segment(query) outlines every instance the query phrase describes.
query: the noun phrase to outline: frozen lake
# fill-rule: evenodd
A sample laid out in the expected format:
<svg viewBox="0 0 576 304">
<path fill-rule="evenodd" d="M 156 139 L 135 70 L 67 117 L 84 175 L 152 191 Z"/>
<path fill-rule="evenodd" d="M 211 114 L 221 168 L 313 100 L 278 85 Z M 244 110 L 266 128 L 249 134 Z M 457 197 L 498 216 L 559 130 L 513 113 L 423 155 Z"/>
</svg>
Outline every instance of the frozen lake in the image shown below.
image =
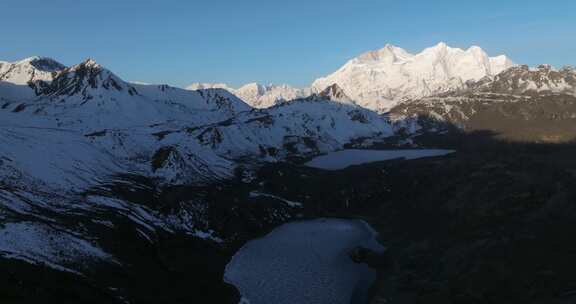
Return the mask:
<svg viewBox="0 0 576 304">
<path fill-rule="evenodd" d="M 436 156 L 443 156 L 455 152 L 454 150 L 434 149 L 416 149 L 394 150 L 360 150 L 350 149 L 330 153 L 325 155 L 318 156 L 305 164 L 306 166 L 316 168 L 328 170 L 337 170 L 344 169 L 350 166 L 380 161 L 403 158 L 408 160 Z"/>
<path fill-rule="evenodd" d="M 365 222 L 358 220 L 332 219 L 318 219 L 291 223 L 281 226 L 262 238 L 251 241 L 241 248 L 226 267 L 225 281 L 237 287 L 246 303 L 257 304 L 311 304 L 328 303 L 335 304 L 366 303 L 368 289 L 376 277 L 376 272 L 365 265 L 354 263 L 347 254 L 354 247 L 361 246 L 378 251 L 385 250 L 376 240 L 376 234 Z"/>
</svg>

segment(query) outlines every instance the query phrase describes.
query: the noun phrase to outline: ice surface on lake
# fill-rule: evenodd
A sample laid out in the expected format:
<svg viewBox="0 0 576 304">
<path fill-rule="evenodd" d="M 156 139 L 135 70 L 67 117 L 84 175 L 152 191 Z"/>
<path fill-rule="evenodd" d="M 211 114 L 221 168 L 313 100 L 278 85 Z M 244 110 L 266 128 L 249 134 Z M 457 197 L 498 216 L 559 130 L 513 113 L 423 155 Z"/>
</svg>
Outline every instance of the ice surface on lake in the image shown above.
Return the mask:
<svg viewBox="0 0 576 304">
<path fill-rule="evenodd" d="M 365 222 L 357 220 L 331 219 L 317 219 L 286 224 L 276 229 L 265 237 L 248 242 L 232 259 L 226 268 L 225 281 L 237 287 L 245 300 L 252 304 L 306 304 L 329 303 L 333 304 L 366 303 L 367 291 L 376 276 L 375 271 L 363 264 L 355 264 L 347 254 L 354 247 L 361 246 L 379 251 L 384 249 L 375 239 L 376 234 Z"/>
<path fill-rule="evenodd" d="M 407 160 L 427 157 L 447 155 L 454 152 L 453 150 L 433 149 L 417 149 L 395 150 L 357 150 L 352 149 L 339 151 L 316 157 L 305 165 L 309 167 L 330 170 L 338 170 L 346 168 L 350 166 L 363 164 L 372 162 L 403 158 Z"/>
</svg>

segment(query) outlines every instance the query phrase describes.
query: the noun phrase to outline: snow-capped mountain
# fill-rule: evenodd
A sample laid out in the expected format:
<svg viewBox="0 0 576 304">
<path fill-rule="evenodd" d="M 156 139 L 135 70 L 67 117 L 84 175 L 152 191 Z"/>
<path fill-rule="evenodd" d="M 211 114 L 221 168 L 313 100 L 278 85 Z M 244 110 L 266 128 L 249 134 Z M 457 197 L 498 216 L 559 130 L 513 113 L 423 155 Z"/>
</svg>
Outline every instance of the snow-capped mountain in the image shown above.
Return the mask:
<svg viewBox="0 0 576 304">
<path fill-rule="evenodd" d="M 17 62 L 8 62 L 0 61 L 0 88 L 2 92 L 0 98 L 11 99 L 33 98 L 35 95 L 33 88 L 33 84 L 39 81 L 50 82 L 57 72 L 64 70 L 66 67 L 52 59 L 40 57 L 30 57 Z"/>
<path fill-rule="evenodd" d="M 357 106 L 346 97 L 338 87 L 334 86 L 318 94 L 314 94 L 306 98 L 297 99 L 268 108 L 244 112 L 229 121 L 199 129 L 192 133 L 204 145 L 212 148 L 218 155 L 230 159 L 243 159 L 247 158 L 266 159 L 271 161 L 280 160 L 290 156 L 301 156 L 318 154 L 340 149 L 353 142 L 361 144 L 360 140 L 367 139 L 369 144 L 376 141 L 385 139 L 393 134 L 393 127 L 388 118 Z"/>
<path fill-rule="evenodd" d="M 57 144 L 38 139 L 48 147 L 53 147 L 50 174 L 34 170 L 22 173 L 41 182 L 54 182 L 49 176 L 60 175 L 62 181 L 79 181 L 70 184 L 81 186 L 105 177 L 88 168 L 68 172 L 69 162 L 59 164 L 59 160 L 75 159 L 73 146 L 78 145 L 96 153 L 84 151 L 82 155 L 89 157 L 90 161 L 76 161 L 85 164 L 97 163 L 116 164 L 114 169 L 103 172 L 135 173 L 164 179 L 166 183 L 186 183 L 231 175 L 234 165 L 230 160 L 262 156 L 262 151 L 268 151 L 267 160 L 276 161 L 289 156 L 308 155 L 337 149 L 359 138 L 384 137 L 391 134 L 392 127 L 386 118 L 359 107 L 336 84 L 317 94 L 294 100 L 293 104 L 282 103 L 266 109 L 254 110 L 235 96 L 223 89 L 184 90 L 163 85 L 145 85 L 126 82 L 91 59 L 71 67 L 52 72 L 48 78 L 30 80 L 25 87 L 35 93 L 32 98 L 15 100 L 6 98 L 0 105 L 7 129 L 15 128 L 7 138 L 24 137 L 28 129 L 46 132 L 66 133 L 72 142 L 65 144 L 63 139 Z M 40 157 L 27 156 L 16 152 L 22 143 L 5 142 L 5 155 L 22 168 L 42 168 L 35 161 L 48 161 Z M 261 93 L 268 90 L 256 85 L 250 87 Z M 38 138 L 36 134 L 30 134 L 30 138 Z M 77 175 L 85 171 L 89 176 Z"/>
<path fill-rule="evenodd" d="M 204 241 L 217 243 L 234 236 L 234 232 L 225 235 L 213 229 L 221 223 L 209 221 L 206 202 L 195 197 L 175 202 L 173 206 L 153 206 L 161 190 L 182 187 L 199 187 L 231 180 L 239 168 L 285 160 L 290 157 L 306 157 L 343 148 L 348 145 L 368 145 L 393 135 L 394 129 L 388 118 L 357 106 L 336 84 L 318 94 L 263 109 L 254 109 L 232 94 L 223 89 L 184 90 L 164 85 L 149 85 L 128 83 L 91 59 L 68 68 L 56 63 L 41 65 L 33 59 L 17 65 L 27 68 L 9 68 L 10 75 L 3 78 L 0 92 L 0 220 L 7 225 L 0 225 L 0 257 L 6 257 L 67 272 L 82 274 L 95 263 L 109 267 L 122 267 L 122 260 L 113 247 L 102 245 L 113 238 L 106 234 L 118 222 L 133 228 L 134 232 L 130 237 L 146 244 L 153 242 L 157 233 L 182 233 Z M 26 94 L 13 96 L 6 86 L 27 90 Z M 280 216 L 284 211 L 271 209 L 270 214 Z M 244 216 L 240 213 L 231 213 L 233 217 Z M 77 230 L 76 224 L 81 222 L 82 230 Z M 42 235 L 52 237 L 43 242 Z"/>
<path fill-rule="evenodd" d="M 174 120 L 185 121 L 193 120 L 198 123 L 229 118 L 236 113 L 251 109 L 245 103 L 225 90 L 219 89 L 196 91 L 183 90 L 165 85 L 144 85 L 127 83 L 91 59 L 79 64 L 53 73 L 43 79 L 28 82 L 25 87 L 8 81 L 2 82 L 28 91 L 29 98 L 14 99 L 10 94 L 4 97 L 3 110 L 32 113 L 54 119 L 58 119 L 59 125 L 69 127 L 76 124 L 78 128 L 89 130 L 150 125 Z M 4 90 L 0 94 L 3 97 Z"/>
<path fill-rule="evenodd" d="M 39 94 L 29 100 L 7 101 L 0 104 L 0 219 L 33 232 L 37 230 L 35 217 L 59 210 L 75 214 L 73 222 L 99 220 L 105 223 L 97 227 L 109 227 L 117 219 L 138 228 L 136 236 L 150 242 L 158 231 L 176 231 L 213 242 L 220 241 L 219 235 L 211 231 L 213 223 L 209 222 L 205 213 L 198 213 L 197 207 L 202 201 L 178 202 L 171 212 L 153 210 L 116 197 L 119 193 L 107 188 L 128 187 L 133 194 L 154 187 L 199 186 L 230 179 L 241 162 L 235 158 L 250 154 L 251 159 L 260 161 L 260 147 L 281 150 L 284 143 L 299 144 L 304 136 L 295 131 L 293 138 L 284 138 L 284 133 L 265 128 L 254 132 L 245 127 L 231 137 L 236 117 L 241 116 L 256 120 L 262 115 L 252 112 L 250 107 L 222 88 L 191 91 L 160 85 L 143 85 L 129 84 L 95 62 L 89 60 L 59 72 L 50 83 L 45 83 Z M 54 218 L 52 226 L 63 234 L 53 237 L 68 241 L 72 236 L 73 244 L 88 240 L 87 253 L 71 245 L 70 252 L 63 250 L 66 260 L 57 255 L 49 256 L 39 255 L 34 247 L 28 246 L 27 236 L 17 236 L 19 232 L 0 228 L 4 240 L 16 240 L 7 245 L 0 242 L 0 249 L 15 258 L 48 265 L 53 268 L 82 273 L 84 269 L 74 266 L 99 248 L 92 240 L 97 233 L 91 227 L 89 232 L 76 233 L 59 219 Z M 116 258 L 98 249 L 97 261 L 115 264 Z M 146 196 L 138 200 L 147 203 L 155 200 L 156 193 L 151 190 Z M 292 153 L 317 153 L 316 150 L 297 146 Z M 220 145 L 218 139 L 219 129 L 229 125 L 227 129 Z M 266 159 L 273 161 L 284 159 L 284 153 Z M 75 193 L 84 193 L 104 188 L 93 194 L 78 197 Z M 18 214 L 24 214 L 30 223 L 21 221 Z M 4 219 L 3 214 L 17 214 L 14 218 Z M 321 140 L 310 136 L 310 143 Z M 140 180 L 148 181 L 146 185 L 139 184 Z M 103 212 L 110 212 L 103 219 Z"/>
<path fill-rule="evenodd" d="M 0 81 L 4 81 L 19 85 L 26 85 L 31 82 L 42 80 L 43 81 L 50 81 L 52 78 L 54 73 L 65 69 L 66 67 L 52 59 L 41 57 L 30 57 L 14 63 L 0 61 Z"/>
<path fill-rule="evenodd" d="M 370 147 L 403 139 L 406 144 L 426 126 L 418 120 L 423 117 L 472 129 L 486 127 L 487 122 L 496 130 L 535 134 L 542 140 L 570 139 L 576 132 L 575 71 L 569 67 L 558 71 L 546 66 L 535 69 L 516 67 L 504 56 L 490 58 L 479 48 L 460 50 L 440 45 L 414 55 L 393 46 L 365 54 L 353 60 L 334 76 L 344 82 L 318 81 L 315 89 L 297 89 L 287 86 L 250 84 L 234 90 L 223 84 L 196 84 L 187 89 L 127 82 L 91 59 L 69 68 L 47 58 L 33 58 L 14 63 L 0 63 L 0 88 L 0 263 L 6 259 L 70 274 L 94 282 L 113 298 L 123 300 L 123 291 L 135 298 L 143 289 L 131 289 L 136 276 L 147 279 L 151 265 L 182 280 L 179 270 L 185 263 L 171 262 L 174 256 L 162 249 L 186 247 L 172 241 L 186 240 L 194 244 L 192 255 L 182 254 L 193 270 L 185 275 L 198 274 L 197 282 L 215 270 L 202 271 L 198 265 L 218 254 L 225 256 L 216 265 L 230 258 L 220 252 L 240 244 L 243 235 L 263 231 L 285 221 L 308 215 L 300 209 L 306 205 L 271 194 L 252 191 L 251 187 L 262 184 L 253 180 L 257 168 L 277 162 L 287 162 L 298 169 L 294 178 L 300 179 L 306 171 L 293 164 L 295 160 L 350 147 Z M 98 281 L 91 271 L 96 270 L 119 278 Z M 372 110 L 382 111 L 396 101 L 405 101 L 384 115 Z M 414 96 L 428 96 L 410 100 Z M 215 281 L 221 283 L 221 275 Z"/>
<path fill-rule="evenodd" d="M 6 98 L 0 104 L 3 134 L 0 155 L 9 160 L 8 164 L 31 185 L 41 184 L 68 189 L 81 189 L 94 184 L 112 174 L 136 173 L 161 178 L 173 183 L 198 181 L 230 175 L 233 165 L 194 141 L 178 144 L 183 155 L 189 156 L 179 158 L 178 170 L 161 170 L 151 165 L 163 146 L 159 146 L 158 135 L 170 128 L 192 128 L 228 119 L 243 111 L 248 111 L 250 107 L 233 95 L 224 90 L 215 89 L 196 91 L 190 91 L 162 85 L 130 85 L 91 59 L 82 63 L 54 73 L 51 81 L 37 80 L 23 87 L 37 93 L 31 98 L 14 100 Z M 6 91 L 0 89 L 0 97 Z"/>
<path fill-rule="evenodd" d="M 227 90 L 240 98 L 254 108 L 267 108 L 283 102 L 289 101 L 295 99 L 309 96 L 312 92 L 312 90 L 307 88 L 300 89 L 287 85 L 276 85 L 272 84 L 268 85 L 264 85 L 256 83 L 250 83 L 236 89 L 222 83 L 195 83 L 187 87 L 188 90 L 193 90 L 213 88 L 219 88 Z"/>
<path fill-rule="evenodd" d="M 115 93 L 120 92 L 133 96 L 137 94 L 136 90 L 131 86 L 120 79 L 115 75 L 101 66 L 92 59 L 89 59 L 84 62 L 75 66 L 57 72 L 51 81 L 39 90 L 39 95 L 54 98 L 62 98 L 79 97 L 81 102 L 86 102 L 105 92 L 111 92 Z M 126 97 L 120 95 L 116 97 Z"/>
<path fill-rule="evenodd" d="M 243 86 L 233 92 L 240 98 L 247 101 L 250 105 L 256 108 L 266 108 L 284 102 L 299 98 L 305 97 L 311 94 L 310 89 L 301 89 L 292 87 L 288 85 L 263 85 L 255 83 L 251 83 Z"/>
<path fill-rule="evenodd" d="M 194 83 L 185 88 L 191 90 L 195 90 L 214 89 L 224 89 L 230 91 L 228 92 L 232 92 L 235 90 L 234 89 L 223 83 Z"/>
<path fill-rule="evenodd" d="M 489 57 L 481 48 L 474 46 L 466 50 L 448 47 L 444 42 L 433 47 L 428 48 L 417 54 L 412 54 L 398 47 L 391 45 L 387 45 L 382 49 L 365 53 L 349 61 L 342 67 L 331 75 L 318 79 L 311 85 L 314 89 L 321 90 L 333 84 L 337 84 L 354 100 L 360 105 L 369 109 L 381 112 L 389 109 L 400 101 L 419 98 L 449 91 L 463 87 L 467 81 L 476 81 L 488 76 L 494 76 L 515 64 L 504 55 L 496 57 Z"/>
<path fill-rule="evenodd" d="M 352 100 L 344 91 L 339 85 L 335 84 L 333 84 L 325 89 L 319 93 L 317 94 L 320 96 L 325 97 L 331 100 L 332 101 L 336 101 L 345 104 L 349 104 L 356 105 L 355 101 Z"/>
<path fill-rule="evenodd" d="M 287 85 L 263 85 L 255 83 L 248 84 L 236 89 L 222 83 L 195 83 L 186 88 L 192 90 L 211 88 L 221 88 L 229 91 L 256 108 L 266 108 L 283 102 L 305 97 L 324 90 L 334 84 L 338 85 L 349 98 L 365 108 L 379 112 L 385 112 L 395 105 L 403 101 L 420 98 L 465 88 L 467 82 L 474 82 L 486 77 L 492 77 L 515 65 L 506 55 L 491 57 L 479 47 L 473 46 L 465 50 L 450 47 L 444 43 L 440 43 L 435 46 L 428 48 L 417 54 L 412 54 L 401 48 L 389 44 L 381 49 L 367 52 L 349 61 L 333 74 L 315 80 L 309 88 L 298 89 Z"/>
</svg>

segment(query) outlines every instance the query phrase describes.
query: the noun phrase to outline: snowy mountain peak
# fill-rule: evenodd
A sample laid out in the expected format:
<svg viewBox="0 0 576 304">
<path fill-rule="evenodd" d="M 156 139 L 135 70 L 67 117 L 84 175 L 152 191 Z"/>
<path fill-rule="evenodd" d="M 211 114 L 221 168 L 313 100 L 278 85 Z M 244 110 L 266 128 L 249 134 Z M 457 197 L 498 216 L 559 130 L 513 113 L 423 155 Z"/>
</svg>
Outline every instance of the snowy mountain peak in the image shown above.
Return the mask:
<svg viewBox="0 0 576 304">
<path fill-rule="evenodd" d="M 496 75 L 509 68 L 516 65 L 515 64 L 515 63 L 505 55 L 499 55 L 501 56 L 491 57 L 490 59 L 491 71 L 493 75 Z"/>
<path fill-rule="evenodd" d="M 227 85 L 223 83 L 193 83 L 187 87 L 185 88 L 188 90 L 195 90 L 214 89 L 224 89 L 230 92 L 232 92 L 234 89 L 231 88 Z"/>
<path fill-rule="evenodd" d="M 449 50 L 447 49 L 452 49 L 452 48 L 448 46 L 445 42 L 440 42 L 435 45 L 435 46 L 428 48 L 429 50 L 444 51 Z"/>
<path fill-rule="evenodd" d="M 487 55 L 483 49 L 481 47 L 477 46 L 472 46 L 467 50 L 465 51 L 470 52 L 478 55 L 479 56 L 484 56 L 485 54 Z"/>
<path fill-rule="evenodd" d="M 392 45 L 387 45 L 382 49 L 365 53 L 349 61 L 341 68 L 329 76 L 318 79 L 312 84 L 313 90 L 320 91 L 334 84 L 338 84 L 357 104 L 375 111 L 384 112 L 399 102 L 446 92 L 464 87 L 467 81 L 477 81 L 487 76 L 493 76 L 514 65 L 506 56 L 490 57 L 480 47 L 474 46 L 467 49 L 453 48 L 441 42 L 434 46 L 426 49 L 417 54 L 413 54 Z"/>
<path fill-rule="evenodd" d="M 31 57 L 15 62 L 8 62 L 0 61 L 0 91 L 2 94 L 1 98 L 5 98 L 11 100 L 18 100 L 32 98 L 36 97 L 38 89 L 36 88 L 39 83 L 47 83 L 51 82 L 56 73 L 67 68 L 53 59 L 42 57 Z"/>
<path fill-rule="evenodd" d="M 14 63 L 17 64 L 24 64 L 41 59 L 43 57 L 37 56 L 32 56 L 20 60 Z"/>
<path fill-rule="evenodd" d="M 224 89 L 232 93 L 253 107 L 258 108 L 267 108 L 275 105 L 281 103 L 295 99 L 309 96 L 313 92 L 309 89 L 303 89 L 295 88 L 285 84 L 279 85 L 270 84 L 268 85 L 263 85 L 255 82 L 244 85 L 237 89 L 232 88 L 224 83 L 194 83 L 187 87 L 188 90 L 198 90 L 216 88 Z"/>
<path fill-rule="evenodd" d="M 260 96 L 266 93 L 266 87 L 258 83 L 253 82 L 255 83 L 249 83 L 239 88 L 237 91 L 241 92 L 245 92 L 245 94 L 250 94 L 256 96 Z"/>
<path fill-rule="evenodd" d="M 436 47 L 441 48 L 446 48 L 449 46 L 444 42 L 443 41 L 439 42 L 436 46 Z"/>
<path fill-rule="evenodd" d="M 369 62 L 387 61 L 394 62 L 409 60 L 409 59 L 414 56 L 403 49 L 396 46 L 390 44 L 386 44 L 382 49 L 367 52 L 354 59 L 355 61 L 360 63 Z"/>
<path fill-rule="evenodd" d="M 84 62 L 61 71 L 56 75 L 51 83 L 44 86 L 40 94 L 54 97 L 57 96 L 67 96 L 80 95 L 84 101 L 91 99 L 96 95 L 101 96 L 106 91 L 124 92 L 132 96 L 138 94 L 135 88 L 122 80 L 111 72 L 103 67 L 91 58 L 84 61 Z"/>
<path fill-rule="evenodd" d="M 288 85 L 273 85 L 271 84 L 266 86 L 256 83 L 250 83 L 234 91 L 233 93 L 245 101 L 253 107 L 258 108 L 267 108 L 280 103 L 308 96 L 312 93 L 309 89 L 301 89 L 292 87 Z"/>
<path fill-rule="evenodd" d="M 62 70 L 67 67 L 53 59 L 46 57 L 34 56 L 32 57 L 26 58 L 15 63 L 17 65 L 28 65 L 33 67 L 41 71 L 48 72 L 54 72 Z"/>
<path fill-rule="evenodd" d="M 439 43 L 431 47 L 426 48 L 421 52 L 417 55 L 423 56 L 425 55 L 442 57 L 448 55 L 448 54 L 457 50 L 463 51 L 465 51 L 460 49 L 449 47 L 446 43 L 442 42 Z"/>
<path fill-rule="evenodd" d="M 27 85 L 39 81 L 51 81 L 54 73 L 65 69 L 65 66 L 54 60 L 49 58 L 35 56 L 37 57 L 31 57 L 15 62 L 6 62 L 0 61 L 0 80 L 9 83 L 17 85 Z"/>
<path fill-rule="evenodd" d="M 319 96 L 324 97 L 330 100 L 348 104 L 354 104 L 354 101 L 348 97 L 342 88 L 336 84 L 333 84 L 318 94 Z"/>
<path fill-rule="evenodd" d="M 341 87 L 336 84 L 333 84 L 320 93 L 319 95 L 323 96 L 327 96 L 339 98 L 346 97 L 346 95 L 342 89 Z"/>
<path fill-rule="evenodd" d="M 90 58 L 87 59 L 79 65 L 78 66 L 90 67 L 92 68 L 99 69 L 103 67 L 97 63 L 94 59 Z"/>
</svg>

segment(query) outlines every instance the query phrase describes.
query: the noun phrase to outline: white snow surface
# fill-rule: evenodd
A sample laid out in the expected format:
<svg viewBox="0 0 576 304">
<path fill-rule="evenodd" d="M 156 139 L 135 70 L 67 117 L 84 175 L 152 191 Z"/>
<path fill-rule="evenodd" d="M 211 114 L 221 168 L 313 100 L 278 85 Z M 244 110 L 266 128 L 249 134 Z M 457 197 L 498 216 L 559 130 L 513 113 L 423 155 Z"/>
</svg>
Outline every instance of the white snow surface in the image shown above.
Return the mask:
<svg viewBox="0 0 576 304">
<path fill-rule="evenodd" d="M 348 95 L 360 105 L 369 109 L 380 112 L 385 112 L 401 101 L 419 98 L 460 88 L 468 81 L 477 81 L 487 76 L 493 76 L 514 65 L 512 61 L 505 56 L 490 57 L 480 47 L 474 46 L 466 50 L 450 47 L 443 42 L 438 45 L 428 48 L 417 54 L 412 54 L 398 47 L 388 44 L 382 49 L 365 53 L 349 61 L 342 67 L 332 74 L 316 80 L 312 85 L 313 90 L 319 91 L 334 84 L 338 84 Z"/>
<path fill-rule="evenodd" d="M 285 102 L 300 98 L 306 97 L 314 93 L 310 88 L 296 88 L 285 84 L 279 85 L 272 84 L 264 85 L 257 83 L 250 83 L 238 88 L 234 88 L 222 83 L 194 83 L 187 87 L 188 90 L 195 90 L 213 88 L 217 88 L 224 89 L 234 94 L 254 108 L 266 108 Z"/>
<path fill-rule="evenodd" d="M 99 129 L 144 126 L 171 121 L 203 120 L 206 122 L 228 118 L 238 112 L 249 110 L 250 107 L 233 95 L 224 90 L 189 91 L 164 85 L 144 85 L 132 84 L 125 82 L 109 71 L 92 60 L 88 60 L 80 64 L 62 71 L 54 78 L 48 91 L 35 99 L 22 103 L 25 107 L 19 112 L 26 112 L 58 118 L 61 126 L 77 125 L 82 128 L 95 130 Z"/>
<path fill-rule="evenodd" d="M 162 85 L 129 84 L 91 59 L 80 64 L 67 68 L 51 61 L 39 62 L 63 69 L 51 72 L 51 78 L 34 88 L 26 87 L 35 94 L 34 98 L 12 100 L 0 86 L 0 124 L 1 140 L 0 155 L 9 168 L 0 173 L 7 180 L 16 173 L 52 187 L 80 190 L 95 184 L 110 174 L 131 173 L 162 178 L 166 183 L 177 184 L 187 183 L 210 176 L 222 178 L 231 176 L 235 159 L 247 157 L 269 161 L 278 161 L 291 154 L 318 154 L 340 149 L 346 144 L 358 138 L 384 138 L 393 134 L 393 127 L 387 118 L 357 106 L 338 88 L 334 87 L 325 94 L 298 99 L 290 103 L 282 103 L 263 110 L 255 110 L 238 98 L 225 90 L 212 88 L 193 91 Z M 152 168 L 152 159 L 160 151 L 166 152 L 158 168 Z"/>
<path fill-rule="evenodd" d="M 4 175 L 8 170 L 0 170 L 0 181 L 5 179 L 8 183 L 15 182 L 20 178 L 27 177 L 32 178 L 26 182 L 31 186 L 43 184 L 52 188 L 71 190 L 84 189 L 89 185 L 96 183 L 98 179 L 108 172 L 119 172 L 121 167 L 112 154 L 91 144 L 82 133 L 71 129 L 59 128 L 49 120 L 37 117 L 12 113 L 0 112 L 0 156 L 2 160 L 2 169 L 11 168 L 17 170 L 19 178 L 13 178 Z"/>
<path fill-rule="evenodd" d="M 367 290 L 377 275 L 367 265 L 354 263 L 348 254 L 350 250 L 358 246 L 380 251 L 384 249 L 376 240 L 376 234 L 365 222 L 354 220 L 330 219 L 313 220 L 289 223 L 279 227 L 263 238 L 248 242 L 234 256 L 226 268 L 224 280 L 237 287 L 245 300 L 253 304 L 275 304 L 362 303 L 365 299 Z"/>
<path fill-rule="evenodd" d="M 409 160 L 428 157 L 441 156 L 455 152 L 453 150 L 433 149 L 415 149 L 393 150 L 362 150 L 350 149 L 330 153 L 319 156 L 306 163 L 305 166 L 328 170 L 340 170 L 351 166 L 364 164 L 374 162 L 401 158 L 404 159 Z"/>
<path fill-rule="evenodd" d="M 112 174 L 131 173 L 163 178 L 167 183 L 186 183 L 211 176 L 219 178 L 230 176 L 234 166 L 231 162 L 220 157 L 197 141 L 182 135 L 160 140 L 165 132 L 200 127 L 229 119 L 240 112 L 252 109 L 247 104 L 225 90 L 215 89 L 192 91 L 175 88 L 165 85 L 144 85 L 127 83 L 91 59 L 68 69 L 48 59 L 33 58 L 9 65 L 18 67 L 22 66 L 33 70 L 0 67 L 11 74 L 0 83 L 28 91 L 29 95 L 23 94 L 13 100 L 12 91 L 0 86 L 0 157 L 3 166 L 0 171 L 0 180 L 12 184 L 18 181 L 25 184 L 46 186 L 63 190 L 81 190 L 97 183 Z M 16 74 L 44 75 L 41 69 L 54 66 L 63 69 L 52 71 L 50 75 L 33 81 L 44 81 L 41 92 L 37 92 L 30 86 L 20 85 Z M 156 152 L 163 147 L 173 147 L 173 152 L 160 168 L 152 168 L 151 161 Z"/>
<path fill-rule="evenodd" d="M 61 71 L 66 67 L 49 58 L 37 57 L 31 57 L 15 62 L 10 62 L 0 61 L 0 81 L 3 81 L 11 83 L 15 85 L 28 85 L 29 82 L 38 81 L 36 80 L 51 81 L 53 78 L 53 72 Z"/>
<path fill-rule="evenodd" d="M 280 161 L 290 155 L 312 155 L 333 151 L 358 138 L 385 138 L 393 134 L 393 127 L 388 118 L 362 108 L 346 100 L 337 88 L 327 93 L 276 105 L 266 109 L 255 109 L 222 88 L 206 88 L 193 91 L 175 88 L 165 85 L 146 85 L 126 82 L 93 60 L 89 60 L 69 68 L 44 58 L 33 58 L 1 67 L 5 73 L 0 81 L 0 199 L 0 250 L 3 255 L 36 263 L 44 263 L 58 269 L 83 273 L 81 264 L 84 259 L 112 261 L 86 234 L 77 233 L 59 218 L 49 216 L 52 212 L 65 215 L 82 214 L 90 217 L 104 211 L 126 218 L 137 226 L 139 235 L 152 243 L 157 231 L 182 231 L 191 235 L 218 243 L 225 241 L 209 224 L 202 222 L 202 202 L 185 202 L 199 208 L 166 215 L 140 205 L 96 194 L 84 195 L 86 190 L 99 186 L 124 183 L 129 186 L 134 182 L 124 176 L 147 177 L 156 184 L 184 185 L 201 184 L 232 177 L 238 162 Z M 95 217 L 91 222 L 110 230 L 116 223 Z M 286 205 L 299 208 L 299 203 L 277 197 Z M 41 235 L 50 236 L 43 241 Z"/>
<path fill-rule="evenodd" d="M 0 93 L 0 98 L 4 97 L 13 100 L 19 100 L 36 97 L 35 92 L 28 84 L 38 81 L 42 81 L 51 82 L 55 73 L 64 69 L 66 67 L 49 58 L 39 57 L 31 57 L 15 62 L 10 62 L 0 61 Z"/>
<path fill-rule="evenodd" d="M 193 90 L 212 88 L 221 88 L 229 91 L 256 108 L 267 108 L 288 101 L 305 97 L 314 93 L 318 93 L 335 84 L 339 85 L 347 95 L 359 105 L 378 112 L 385 112 L 400 102 L 429 96 L 465 87 L 466 82 L 479 80 L 485 77 L 492 77 L 515 65 L 506 55 L 491 57 L 480 47 L 474 46 L 467 49 L 453 48 L 442 42 L 414 55 L 399 47 L 388 44 L 382 49 L 367 52 L 349 61 L 334 73 L 316 80 L 307 88 L 295 88 L 288 85 L 264 85 L 256 83 L 247 84 L 239 88 L 233 88 L 223 83 L 193 83 L 186 89 Z"/>
<path fill-rule="evenodd" d="M 217 125 L 198 133 L 202 142 L 213 143 L 211 148 L 219 155 L 229 158 L 252 157 L 256 156 L 260 159 L 272 161 L 281 159 L 290 152 L 305 155 L 332 151 L 340 149 L 347 143 L 357 138 L 367 138 L 382 139 L 393 134 L 393 127 L 386 117 L 356 106 L 348 105 L 317 97 L 302 99 L 275 106 L 265 110 L 245 112 L 235 117 L 231 124 Z M 277 149 L 278 155 L 262 154 L 268 148 Z"/>
</svg>

